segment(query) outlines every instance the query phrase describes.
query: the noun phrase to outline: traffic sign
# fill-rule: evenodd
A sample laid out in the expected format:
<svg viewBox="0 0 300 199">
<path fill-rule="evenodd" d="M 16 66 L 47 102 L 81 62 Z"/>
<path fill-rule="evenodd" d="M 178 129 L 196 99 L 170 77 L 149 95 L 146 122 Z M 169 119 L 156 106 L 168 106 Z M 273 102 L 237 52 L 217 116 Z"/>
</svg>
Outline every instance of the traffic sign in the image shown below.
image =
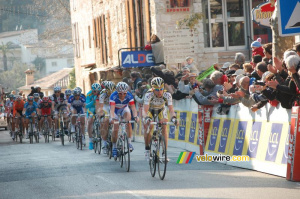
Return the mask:
<svg viewBox="0 0 300 199">
<path fill-rule="evenodd" d="M 299 35 L 300 33 L 300 1 L 298 0 L 278 0 L 278 16 L 279 28 L 279 32 L 280 36 L 284 36 Z"/>
</svg>

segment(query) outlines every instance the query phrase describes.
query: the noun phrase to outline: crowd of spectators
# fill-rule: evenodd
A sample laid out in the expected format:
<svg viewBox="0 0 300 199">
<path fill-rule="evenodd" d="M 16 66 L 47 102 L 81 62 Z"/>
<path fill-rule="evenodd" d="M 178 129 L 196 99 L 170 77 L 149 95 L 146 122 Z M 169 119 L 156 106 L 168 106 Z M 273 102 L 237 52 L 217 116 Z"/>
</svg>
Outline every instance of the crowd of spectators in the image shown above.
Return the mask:
<svg viewBox="0 0 300 199">
<path fill-rule="evenodd" d="M 143 97 L 150 87 L 149 84 L 152 77 L 158 76 L 164 79 L 165 83 L 165 89 L 172 94 L 174 100 L 179 100 L 188 98 L 193 99 L 200 105 L 212 105 L 219 104 L 218 114 L 227 114 L 230 106 L 234 104 L 240 103 L 249 108 L 254 112 L 260 109 L 268 103 L 272 106 L 277 106 L 280 104 L 283 108 L 290 109 L 299 103 L 298 93 L 300 93 L 300 44 L 296 44 L 293 48 L 286 50 L 282 58 L 272 57 L 272 43 L 261 45 L 259 38 L 251 44 L 252 50 L 252 57 L 250 62 L 246 62 L 244 53 L 236 53 L 235 58 L 232 62 L 227 62 L 220 66 L 214 64 L 215 71 L 207 77 L 200 81 L 196 78 L 205 71 L 200 72 L 194 63 L 192 57 L 187 57 L 184 64 L 180 66 L 171 66 L 167 69 L 165 65 L 153 66 L 149 70 L 141 72 L 132 71 L 129 77 L 122 79 L 130 84 L 136 100 L 141 106 L 143 103 Z"/>
</svg>

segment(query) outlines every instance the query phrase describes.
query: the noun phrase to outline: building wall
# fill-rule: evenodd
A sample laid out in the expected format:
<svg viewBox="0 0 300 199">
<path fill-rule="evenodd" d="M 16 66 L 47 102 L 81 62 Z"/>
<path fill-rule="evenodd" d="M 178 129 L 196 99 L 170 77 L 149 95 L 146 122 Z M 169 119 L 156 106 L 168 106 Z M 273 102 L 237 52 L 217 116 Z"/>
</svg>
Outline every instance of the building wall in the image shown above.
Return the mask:
<svg viewBox="0 0 300 199">
<path fill-rule="evenodd" d="M 50 73 L 56 72 L 63 69 L 64 68 L 72 68 L 73 66 L 69 63 L 68 62 L 69 58 L 58 58 L 54 59 L 46 59 L 46 69 L 45 71 L 47 76 Z M 56 66 L 53 66 L 52 63 L 56 63 Z"/>
<path fill-rule="evenodd" d="M 85 93 L 88 91 L 91 86 L 89 79 L 89 72 L 86 70 L 84 70 L 84 66 L 89 65 L 95 63 L 95 53 L 94 47 L 93 29 L 92 18 L 93 20 L 92 11 L 92 6 L 91 1 L 72 0 L 70 2 L 71 14 L 72 32 L 74 48 L 74 54 L 75 56 L 74 63 L 76 67 L 75 71 L 76 75 L 76 82 L 77 86 L 81 87 Z M 89 46 L 89 42 L 88 26 L 90 26 L 91 49 Z M 76 41 L 75 35 L 77 31 L 79 37 Z M 78 43 L 79 48 L 76 49 L 76 43 Z M 74 27 L 78 24 L 78 30 Z M 78 57 L 76 50 L 80 52 Z"/>
</svg>

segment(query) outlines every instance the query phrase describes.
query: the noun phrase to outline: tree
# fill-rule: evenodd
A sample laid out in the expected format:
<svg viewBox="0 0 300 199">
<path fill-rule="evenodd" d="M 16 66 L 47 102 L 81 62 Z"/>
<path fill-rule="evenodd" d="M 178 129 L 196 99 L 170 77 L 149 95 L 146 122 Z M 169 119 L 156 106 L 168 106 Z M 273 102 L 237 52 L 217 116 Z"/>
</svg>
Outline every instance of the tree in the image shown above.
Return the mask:
<svg viewBox="0 0 300 199">
<path fill-rule="evenodd" d="M 68 87 L 70 89 L 74 89 L 76 87 L 76 83 L 75 70 L 75 66 L 72 71 L 70 73 L 70 81 Z"/>
<path fill-rule="evenodd" d="M 41 73 L 43 73 L 46 66 L 46 64 L 45 59 L 37 56 L 33 62 L 32 62 L 35 66 L 36 69 Z"/>
<path fill-rule="evenodd" d="M 273 41 L 272 52 L 272 57 L 282 58 L 283 56 L 284 51 L 290 48 L 292 48 L 295 41 L 295 38 L 292 36 L 285 37 L 281 37 L 279 36 L 278 21 L 278 6 L 277 1 L 275 5 L 275 10 L 272 16 L 271 21 L 271 26 L 273 34 L 272 43 Z"/>
<path fill-rule="evenodd" d="M 20 87 L 25 85 L 25 75 L 24 71 L 29 68 L 28 67 L 28 66 L 21 64 L 18 63 L 12 70 L 2 72 L 1 74 L 0 72 L 0 83 L 3 87 L 7 88 L 7 91 L 15 90 Z"/>
<path fill-rule="evenodd" d="M 13 43 L 11 42 L 7 42 L 5 45 L 2 41 L 2 45 L 0 45 L 0 49 L 2 53 L 3 61 L 4 71 L 7 71 L 8 70 L 7 63 L 7 54 L 9 53 L 13 55 L 15 55 L 11 52 L 9 52 L 13 49 L 12 48 Z"/>
</svg>

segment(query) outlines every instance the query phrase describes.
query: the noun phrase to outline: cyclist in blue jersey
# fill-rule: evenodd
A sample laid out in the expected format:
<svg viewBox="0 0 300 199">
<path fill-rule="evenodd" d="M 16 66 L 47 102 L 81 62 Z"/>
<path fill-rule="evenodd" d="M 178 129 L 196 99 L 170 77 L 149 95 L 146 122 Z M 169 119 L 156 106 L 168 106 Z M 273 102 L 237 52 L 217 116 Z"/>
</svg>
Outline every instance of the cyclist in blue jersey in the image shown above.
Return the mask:
<svg viewBox="0 0 300 199">
<path fill-rule="evenodd" d="M 92 90 L 87 93 L 86 100 L 87 115 L 88 121 L 88 126 L 89 144 L 89 149 L 92 150 L 93 150 L 93 142 L 92 131 L 94 119 L 93 115 L 97 114 L 96 113 L 96 111 L 95 104 L 96 106 L 96 101 L 101 90 L 101 85 L 98 83 L 94 83 L 92 86 Z"/>
<path fill-rule="evenodd" d="M 68 106 L 71 111 L 72 114 L 84 114 L 85 110 L 85 105 L 86 99 L 85 95 L 81 94 L 81 90 L 77 89 L 73 91 L 73 95 L 70 96 L 68 100 Z M 83 141 L 83 144 L 85 144 L 84 134 L 85 130 L 85 118 L 83 117 L 80 118 L 81 121 L 80 121 L 82 125 L 81 126 L 81 131 L 83 135 L 82 137 Z M 76 116 L 72 116 L 71 122 L 71 133 L 74 133 L 75 131 Z"/>
<path fill-rule="evenodd" d="M 27 133 L 26 134 L 26 139 L 30 138 L 29 137 L 28 132 L 29 116 L 32 116 L 32 119 L 31 117 L 33 124 L 33 130 L 36 131 L 35 123 L 35 119 L 34 116 L 36 115 L 38 106 L 37 105 L 34 101 L 34 97 L 32 96 L 28 96 L 27 101 L 24 105 L 23 114 L 24 114 L 26 119 L 25 120 L 25 128 Z"/>
<path fill-rule="evenodd" d="M 128 105 L 131 107 L 135 121 L 138 122 L 137 111 L 135 106 L 134 99 L 133 95 L 127 90 L 129 90 L 129 86 L 124 82 L 119 82 L 116 87 L 116 91 L 111 94 L 110 99 L 110 123 L 113 124 L 115 120 L 119 120 L 119 117 L 121 117 L 126 121 L 130 121 L 131 119 L 131 114 Z M 117 152 L 116 143 L 118 135 L 119 124 L 115 124 L 114 127 L 113 134 L 112 132 L 113 153 L 114 158 L 118 157 L 117 156 Z M 133 151 L 133 147 L 131 143 L 132 130 L 132 126 L 131 125 L 127 125 L 127 132 L 129 147 L 130 151 Z"/>
</svg>

